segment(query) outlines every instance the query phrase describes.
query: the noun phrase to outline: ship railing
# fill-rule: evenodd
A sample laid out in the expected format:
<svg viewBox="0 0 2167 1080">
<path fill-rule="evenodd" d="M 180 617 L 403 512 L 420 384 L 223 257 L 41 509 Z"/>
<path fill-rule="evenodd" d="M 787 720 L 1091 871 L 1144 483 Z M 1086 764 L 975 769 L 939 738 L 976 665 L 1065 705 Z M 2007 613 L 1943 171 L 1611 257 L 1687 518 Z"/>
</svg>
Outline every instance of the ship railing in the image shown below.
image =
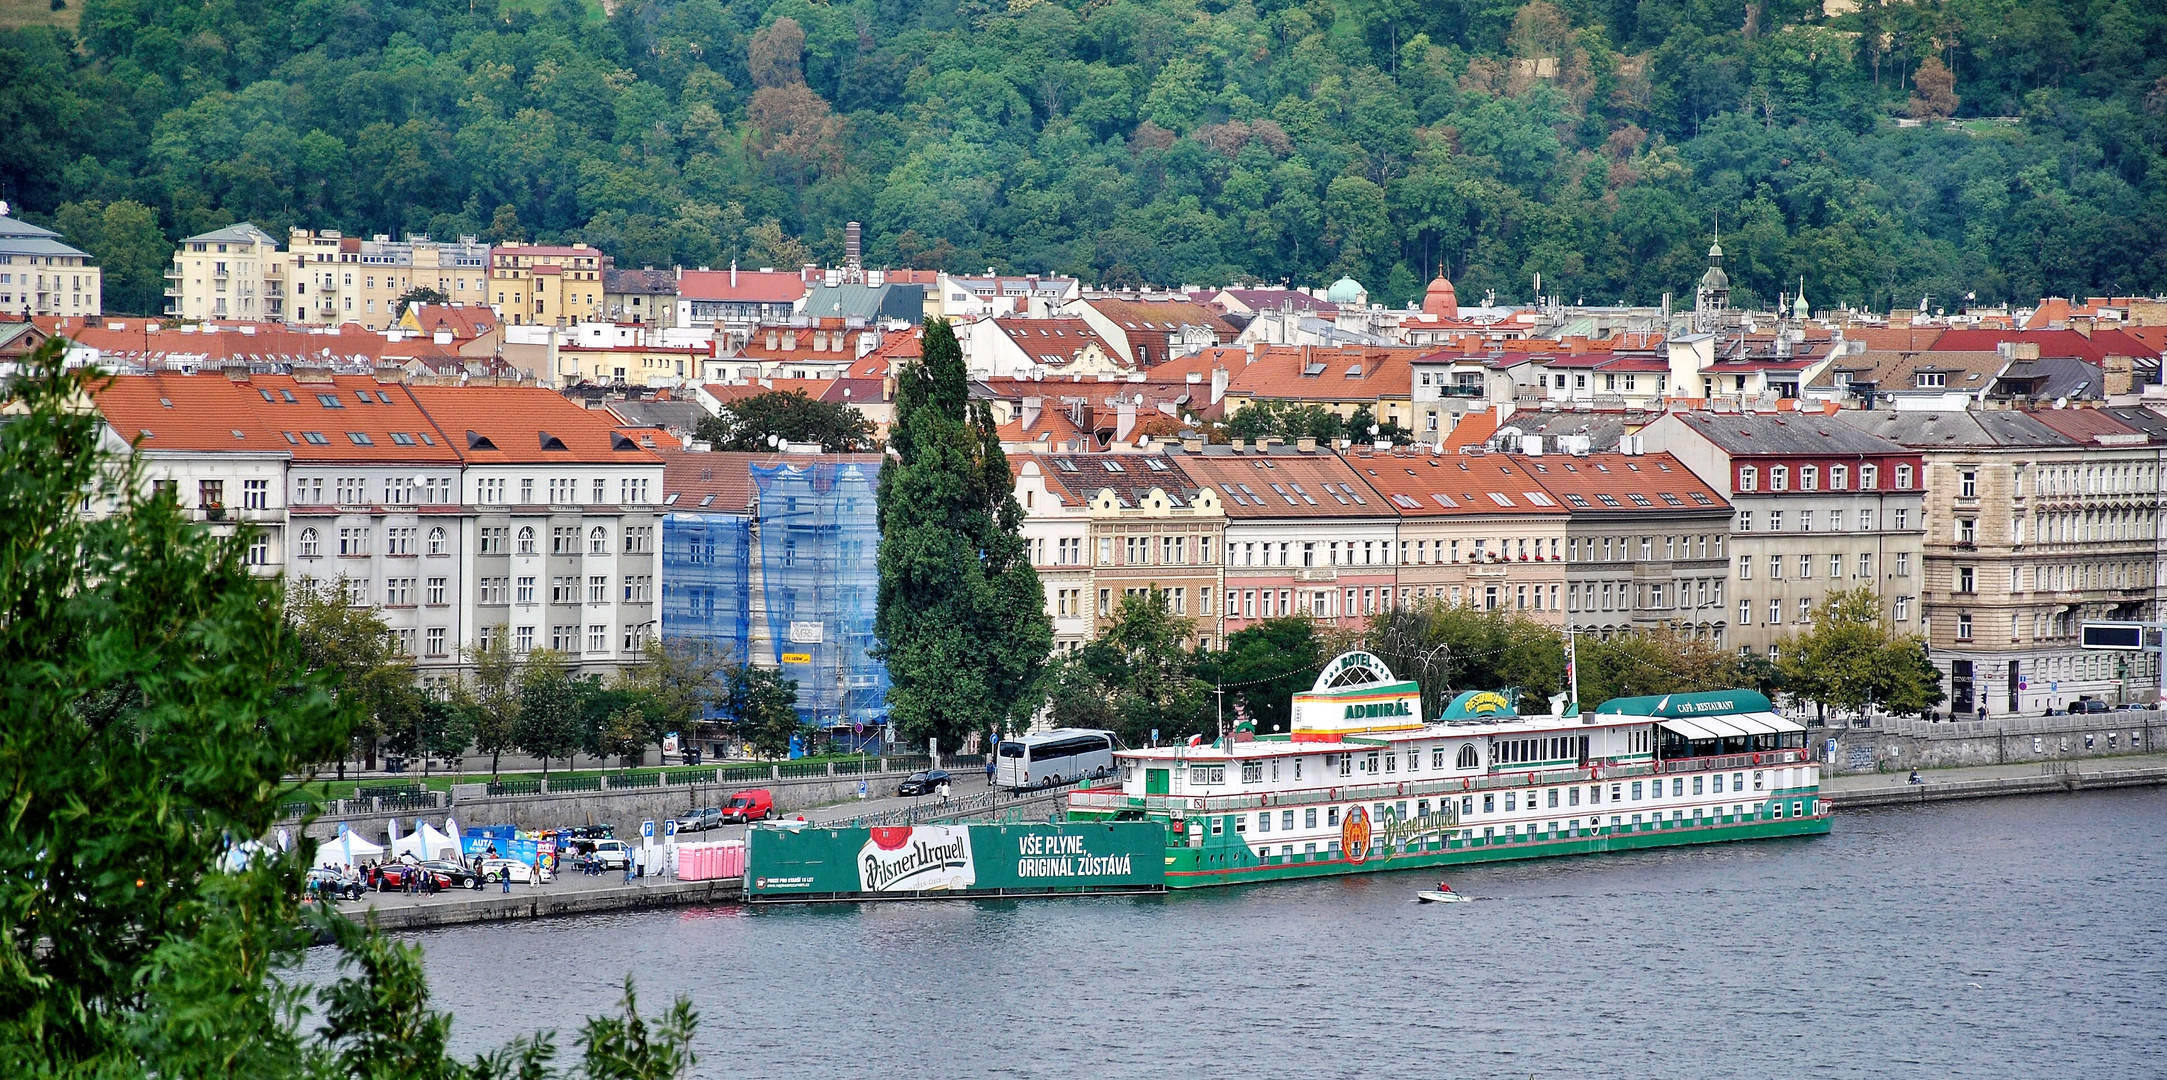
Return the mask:
<svg viewBox="0 0 2167 1080">
<path fill-rule="evenodd" d="M 1809 758 L 1808 751 L 1796 747 L 1777 750 L 1668 760 L 1661 763 L 1664 773 L 1677 773 L 1770 767 L 1805 763 Z"/>
</svg>

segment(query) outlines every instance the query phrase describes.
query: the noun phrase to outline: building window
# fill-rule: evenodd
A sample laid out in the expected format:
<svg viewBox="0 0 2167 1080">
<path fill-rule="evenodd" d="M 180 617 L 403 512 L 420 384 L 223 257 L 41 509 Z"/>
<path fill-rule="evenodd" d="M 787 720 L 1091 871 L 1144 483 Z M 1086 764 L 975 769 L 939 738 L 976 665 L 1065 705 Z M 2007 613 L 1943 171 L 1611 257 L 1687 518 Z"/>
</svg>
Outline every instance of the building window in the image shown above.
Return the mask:
<svg viewBox="0 0 2167 1080">
<path fill-rule="evenodd" d="M 1895 469 L 1895 487 L 1899 490 L 1910 490 L 1912 486 L 1913 468 L 1909 465 L 1898 465 Z"/>
<path fill-rule="evenodd" d="M 552 528 L 552 555 L 578 555 L 578 528 L 574 526 L 569 527 L 560 526 Z"/>
<path fill-rule="evenodd" d="M 516 652 L 524 654 L 532 652 L 535 644 L 535 626 L 520 626 L 516 631 L 514 647 Z"/>
<path fill-rule="evenodd" d="M 316 558 L 319 554 L 319 533 L 314 527 L 301 529 L 299 536 L 299 550 L 302 558 Z"/>
<path fill-rule="evenodd" d="M 1862 464 L 1859 468 L 1859 490 L 1866 491 L 1874 490 L 1878 483 L 1878 469 L 1876 465 L 1868 464 Z"/>
<path fill-rule="evenodd" d="M 1970 612 L 1960 612 L 1957 617 L 1956 636 L 1958 641 L 1970 641 L 1973 637 L 1973 619 Z"/>
<path fill-rule="evenodd" d="M 1758 480 L 1758 471 L 1756 467 L 1748 465 L 1739 467 L 1738 480 L 1738 490 L 1742 492 L 1749 492 L 1757 490 Z"/>
<path fill-rule="evenodd" d="M 1957 567 L 1957 576 L 1956 591 L 1962 593 L 1971 593 L 1975 591 L 1975 568 L 1969 566 Z"/>
<path fill-rule="evenodd" d="M 1773 599 L 1769 603 L 1767 624 L 1772 626 L 1782 624 L 1782 601 Z"/>
<path fill-rule="evenodd" d="M 1906 621 L 1908 617 L 1908 609 L 1909 597 L 1899 596 L 1894 601 L 1893 615 L 1896 622 L 1900 624 Z"/>
<path fill-rule="evenodd" d="M 1978 493 L 1977 476 L 1977 469 L 1964 469 L 1959 471 L 1959 487 L 1958 498 L 1976 498 Z"/>
<path fill-rule="evenodd" d="M 1738 579 L 1743 580 L 1752 580 L 1752 567 L 1753 557 L 1749 554 L 1741 554 L 1738 558 Z"/>
<path fill-rule="evenodd" d="M 1780 492 L 1788 490 L 1789 482 L 1789 472 L 1787 466 L 1772 466 L 1769 471 L 1770 490 Z"/>
<path fill-rule="evenodd" d="M 427 538 L 427 554 L 434 556 L 440 556 L 446 554 L 447 544 L 447 531 L 442 527 L 433 527 L 430 531 Z"/>
<path fill-rule="evenodd" d="M 243 508 L 250 510 L 262 510 L 268 508 L 268 480 L 243 480 Z"/>
<path fill-rule="evenodd" d="M 258 566 L 267 565 L 270 561 L 268 537 L 260 534 L 251 539 L 246 555 L 246 561 L 248 565 Z"/>
<path fill-rule="evenodd" d="M 1743 599 L 1739 601 L 1738 626 L 1751 626 L 1751 602 Z"/>
<path fill-rule="evenodd" d="M 427 579 L 426 592 L 426 602 L 431 605 L 442 605 L 446 603 L 447 581 L 446 577 L 431 577 Z"/>
<path fill-rule="evenodd" d="M 446 654 L 446 629 L 442 627 L 432 627 L 427 630 L 426 641 L 427 654 L 431 656 L 441 656 Z"/>
<path fill-rule="evenodd" d="M 1813 466 L 1802 466 L 1799 471 L 1799 491 L 1813 491 L 1818 490 L 1818 469 Z"/>
<path fill-rule="evenodd" d="M 588 627 L 587 644 L 587 652 L 605 652 L 607 648 L 607 626 L 602 624 L 593 624 Z M 598 487 L 601 481 L 597 481 Z"/>
<path fill-rule="evenodd" d="M 532 605 L 536 602 L 537 580 L 536 576 L 520 576 L 517 580 L 517 602 L 523 605 Z"/>
<path fill-rule="evenodd" d="M 1956 524 L 1956 542 L 1960 544 L 1976 544 L 1976 519 L 1968 518 L 1958 518 Z"/>
<path fill-rule="evenodd" d="M 604 576 L 590 576 L 588 580 L 587 595 L 587 602 L 591 604 L 600 604 L 608 602 L 608 578 Z"/>
<path fill-rule="evenodd" d="M 1898 508 L 1893 511 L 1893 528 L 1897 531 L 1906 531 L 1908 527 L 1908 509 Z"/>
</svg>

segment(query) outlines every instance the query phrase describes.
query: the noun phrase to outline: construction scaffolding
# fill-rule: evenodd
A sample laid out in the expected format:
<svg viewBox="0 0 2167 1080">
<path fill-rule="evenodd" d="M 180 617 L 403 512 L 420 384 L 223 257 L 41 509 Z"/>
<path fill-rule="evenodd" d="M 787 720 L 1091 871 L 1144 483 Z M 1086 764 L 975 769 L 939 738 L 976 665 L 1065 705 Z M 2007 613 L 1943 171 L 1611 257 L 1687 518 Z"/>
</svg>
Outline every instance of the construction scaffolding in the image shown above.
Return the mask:
<svg viewBox="0 0 2167 1080">
<path fill-rule="evenodd" d="M 756 490 L 762 591 L 773 663 L 797 683 L 798 711 L 807 722 L 828 729 L 863 727 L 868 733 L 886 722 L 889 679 L 884 666 L 867 655 L 873 645 L 878 588 L 878 530 L 874 500 L 881 461 L 870 454 L 750 466 Z"/>
<path fill-rule="evenodd" d="M 706 643 L 735 663 L 749 661 L 752 599 L 752 518 L 745 514 L 690 512 L 670 512 L 663 516 L 662 560 L 662 636 L 665 641 L 697 641 Z"/>
</svg>

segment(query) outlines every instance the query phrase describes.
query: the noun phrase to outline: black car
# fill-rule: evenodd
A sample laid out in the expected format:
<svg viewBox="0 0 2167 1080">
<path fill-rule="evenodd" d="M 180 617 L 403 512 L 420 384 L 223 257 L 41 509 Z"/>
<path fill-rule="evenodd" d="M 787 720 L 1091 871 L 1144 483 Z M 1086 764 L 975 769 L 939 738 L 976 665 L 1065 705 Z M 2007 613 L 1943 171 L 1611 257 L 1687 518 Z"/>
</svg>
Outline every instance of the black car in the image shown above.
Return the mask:
<svg viewBox="0 0 2167 1080">
<path fill-rule="evenodd" d="M 936 769 L 914 773 L 900 783 L 896 793 L 900 796 L 920 796 L 935 793 L 943 783 L 953 783 L 949 773 L 943 770 Z"/>
<path fill-rule="evenodd" d="M 423 868 L 433 873 L 440 887 L 479 889 L 482 883 L 480 875 L 472 869 L 455 862 L 447 860 L 430 860 L 421 864 Z"/>
<path fill-rule="evenodd" d="M 704 831 L 720 827 L 723 823 L 723 813 L 720 807 L 707 807 L 689 811 L 678 819 L 676 827 L 679 833 Z"/>
</svg>

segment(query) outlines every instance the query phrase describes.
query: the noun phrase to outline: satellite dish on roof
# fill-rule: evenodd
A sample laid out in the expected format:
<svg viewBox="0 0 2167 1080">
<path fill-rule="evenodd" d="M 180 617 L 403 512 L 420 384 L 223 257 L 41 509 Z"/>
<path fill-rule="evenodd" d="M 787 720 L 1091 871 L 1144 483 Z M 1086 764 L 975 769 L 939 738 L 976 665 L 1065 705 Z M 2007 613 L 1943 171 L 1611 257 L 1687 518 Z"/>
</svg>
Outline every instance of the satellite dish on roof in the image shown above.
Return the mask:
<svg viewBox="0 0 2167 1080">
<path fill-rule="evenodd" d="M 2068 398 L 2064 396 L 2056 399 L 2053 406 L 2056 409 L 2063 409 L 2067 408 L 2068 402 Z"/>
</svg>

